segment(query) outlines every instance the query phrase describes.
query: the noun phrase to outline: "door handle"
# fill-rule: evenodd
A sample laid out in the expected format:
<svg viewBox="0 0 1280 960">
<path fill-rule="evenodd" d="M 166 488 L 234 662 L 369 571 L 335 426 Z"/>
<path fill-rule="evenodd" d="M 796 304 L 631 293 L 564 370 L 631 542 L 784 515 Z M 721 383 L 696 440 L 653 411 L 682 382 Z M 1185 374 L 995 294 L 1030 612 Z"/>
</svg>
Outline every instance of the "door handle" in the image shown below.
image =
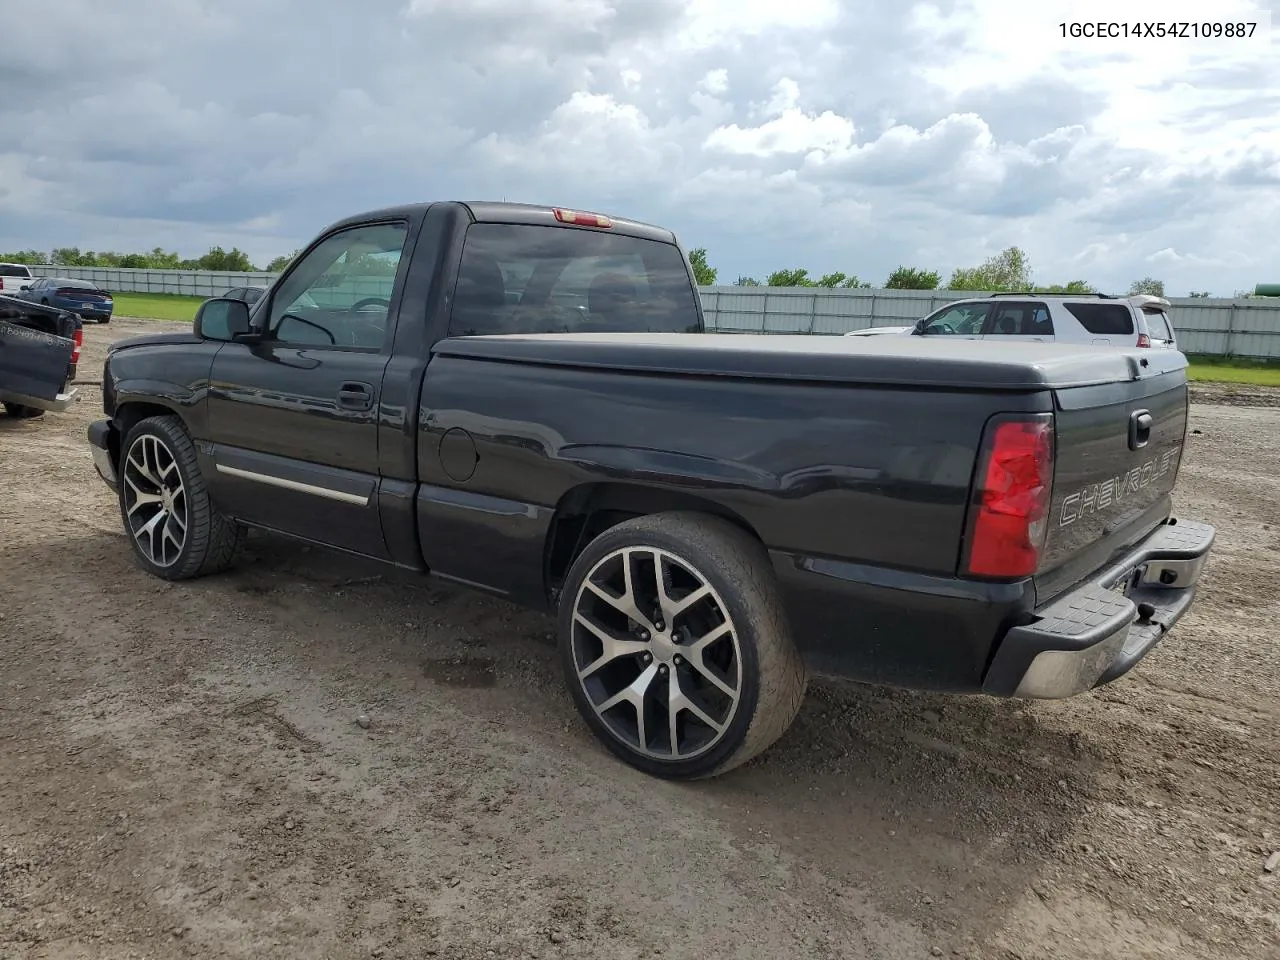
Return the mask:
<svg viewBox="0 0 1280 960">
<path fill-rule="evenodd" d="M 372 386 L 366 383 L 354 382 L 342 383 L 337 395 L 339 405 L 345 408 L 359 410 L 368 410 L 372 405 L 373 399 Z"/>
<path fill-rule="evenodd" d="M 1129 448 L 1136 450 L 1146 445 L 1149 441 L 1153 422 L 1153 418 L 1149 411 L 1139 410 L 1131 413 L 1129 428 Z"/>
</svg>

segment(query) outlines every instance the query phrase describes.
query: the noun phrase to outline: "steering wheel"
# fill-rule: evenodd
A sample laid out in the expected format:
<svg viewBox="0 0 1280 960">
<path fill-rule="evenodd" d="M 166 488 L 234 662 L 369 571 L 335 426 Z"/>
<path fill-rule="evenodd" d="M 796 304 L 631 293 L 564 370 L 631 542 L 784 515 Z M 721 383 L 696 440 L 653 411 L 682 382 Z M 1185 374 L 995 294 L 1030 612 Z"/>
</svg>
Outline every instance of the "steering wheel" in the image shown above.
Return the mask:
<svg viewBox="0 0 1280 960">
<path fill-rule="evenodd" d="M 361 311 L 370 306 L 379 305 L 388 309 L 390 305 L 389 300 L 378 297 L 367 297 L 352 304 L 347 311 L 349 313 L 356 313 Z"/>
</svg>

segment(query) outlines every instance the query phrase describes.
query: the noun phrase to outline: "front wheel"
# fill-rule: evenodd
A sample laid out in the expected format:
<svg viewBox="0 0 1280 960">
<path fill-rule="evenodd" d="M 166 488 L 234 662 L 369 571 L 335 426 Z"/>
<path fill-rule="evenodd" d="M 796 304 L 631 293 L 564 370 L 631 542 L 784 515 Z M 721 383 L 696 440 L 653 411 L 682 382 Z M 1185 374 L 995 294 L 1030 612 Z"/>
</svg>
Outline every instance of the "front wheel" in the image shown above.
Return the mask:
<svg viewBox="0 0 1280 960">
<path fill-rule="evenodd" d="M 612 527 L 589 544 L 570 569 L 559 606 L 559 630 L 562 661 L 577 708 L 596 735 L 620 758 L 642 771 L 672 780 L 715 776 L 742 764 L 772 745 L 789 727 L 801 706 L 807 682 L 805 666 L 791 638 L 779 591 L 761 544 L 730 523 L 704 514 L 680 512 L 640 517 Z"/>
<path fill-rule="evenodd" d="M 231 566 L 243 536 L 240 526 L 220 513 L 211 500 L 199 467 L 194 446 L 180 418 L 170 415 L 143 419 L 130 430 L 123 445 L 124 453 L 120 461 L 119 503 L 125 530 L 130 536 L 134 553 L 147 571 L 166 580 L 182 580 L 219 572 Z"/>
</svg>

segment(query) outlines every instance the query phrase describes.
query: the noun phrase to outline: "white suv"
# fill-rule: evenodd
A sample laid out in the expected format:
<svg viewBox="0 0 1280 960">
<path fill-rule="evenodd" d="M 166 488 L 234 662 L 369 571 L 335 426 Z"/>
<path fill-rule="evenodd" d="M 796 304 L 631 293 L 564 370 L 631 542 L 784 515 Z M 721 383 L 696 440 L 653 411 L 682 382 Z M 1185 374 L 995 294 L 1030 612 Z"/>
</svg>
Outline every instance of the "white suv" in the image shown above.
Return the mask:
<svg viewBox="0 0 1280 960">
<path fill-rule="evenodd" d="M 1169 300 L 1144 294 L 1120 298 L 1103 295 L 1052 295 L 998 294 L 952 302 L 920 320 L 913 327 L 877 327 L 856 331 L 849 335 L 889 334 L 931 336 L 948 336 L 997 341 L 1032 341 L 1177 349 L 1176 335 L 1168 318 Z"/>
<path fill-rule="evenodd" d="M 28 266 L 20 264 L 0 263 L 0 295 L 17 296 L 22 286 L 30 283 L 33 278 Z"/>
</svg>

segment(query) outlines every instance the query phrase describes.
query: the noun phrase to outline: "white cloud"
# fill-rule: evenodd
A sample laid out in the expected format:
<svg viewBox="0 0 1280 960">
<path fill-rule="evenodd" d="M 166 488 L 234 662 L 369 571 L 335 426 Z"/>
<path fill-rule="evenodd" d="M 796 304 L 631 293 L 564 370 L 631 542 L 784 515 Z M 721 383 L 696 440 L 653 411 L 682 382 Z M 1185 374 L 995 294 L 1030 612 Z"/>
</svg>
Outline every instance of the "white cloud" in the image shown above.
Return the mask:
<svg viewBox="0 0 1280 960">
<path fill-rule="evenodd" d="M 1110 289 L 1157 270 L 1171 289 L 1239 290 L 1273 270 L 1275 225 L 1280 219 L 1280 59 L 1271 34 L 1241 41 L 1061 38 L 1059 22 L 1266 19 L 1252 0 L 1161 2 L 962 0 L 899 6 L 830 0 L 370 0 L 364 7 L 283 0 L 265 6 L 249 0 L 64 0 L 8 25 L 0 84 L 0 251 L 33 247 L 149 248 L 158 244 L 196 255 L 214 244 L 242 247 L 263 261 L 296 248 L 330 220 L 382 204 L 442 197 L 492 197 L 563 203 L 669 224 L 731 278 L 795 265 L 880 279 L 901 262 L 951 272 L 1015 242 L 1027 249 L 1038 277 L 1050 283 L 1081 278 Z M 68 69 L 43 53 L 42 35 L 93 35 L 95 70 Z"/>
<path fill-rule="evenodd" d="M 798 85 L 790 78 L 784 78 L 777 83 L 774 94 L 762 110 L 769 119 L 755 127 L 742 127 L 735 123 L 715 128 L 705 139 L 703 145 L 708 150 L 765 157 L 783 154 L 814 154 L 821 158 L 846 152 L 853 146 L 855 131 L 852 121 L 829 110 L 817 115 L 806 113 L 799 105 L 800 95 Z"/>
</svg>

